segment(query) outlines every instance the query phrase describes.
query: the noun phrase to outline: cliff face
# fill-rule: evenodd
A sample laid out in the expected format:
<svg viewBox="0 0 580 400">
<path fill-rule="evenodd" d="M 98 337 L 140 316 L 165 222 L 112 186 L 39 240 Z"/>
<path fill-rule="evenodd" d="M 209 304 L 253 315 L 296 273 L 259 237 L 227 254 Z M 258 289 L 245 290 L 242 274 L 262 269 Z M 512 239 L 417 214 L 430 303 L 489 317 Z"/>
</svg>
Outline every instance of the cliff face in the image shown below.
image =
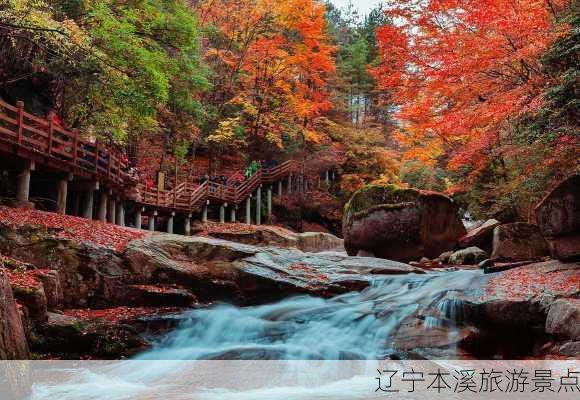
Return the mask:
<svg viewBox="0 0 580 400">
<path fill-rule="evenodd" d="M 20 314 L 12 293 L 12 289 L 5 272 L 0 269 L 0 360 L 6 360 L 27 359 L 29 355 L 28 347 Z"/>
</svg>

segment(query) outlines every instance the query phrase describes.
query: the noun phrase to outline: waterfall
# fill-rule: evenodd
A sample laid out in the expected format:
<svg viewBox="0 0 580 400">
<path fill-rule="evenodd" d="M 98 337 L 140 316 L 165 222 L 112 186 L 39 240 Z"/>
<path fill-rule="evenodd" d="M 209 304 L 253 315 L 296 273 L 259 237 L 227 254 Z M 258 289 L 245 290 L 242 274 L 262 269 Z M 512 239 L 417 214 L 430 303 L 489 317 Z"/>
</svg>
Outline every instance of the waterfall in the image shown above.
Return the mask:
<svg viewBox="0 0 580 400">
<path fill-rule="evenodd" d="M 191 311 L 178 329 L 168 335 L 151 349 L 138 358 L 142 360 L 268 359 L 311 360 L 372 359 L 383 358 L 387 352 L 393 348 L 393 340 L 402 322 L 415 315 L 424 319 L 424 329 L 445 326 L 452 331 L 462 317 L 462 301 L 458 298 L 459 294 L 472 289 L 474 280 L 481 276 L 481 271 L 459 271 L 451 273 L 400 276 L 376 279 L 370 287 L 362 292 L 342 295 L 328 300 L 306 296 L 292 298 L 273 304 L 244 308 L 240 308 L 225 304 L 206 309 Z"/>
<path fill-rule="evenodd" d="M 482 271 L 457 271 L 376 278 L 368 289 L 327 299 L 304 296 L 292 298 L 272 304 L 242 308 L 224 304 L 188 312 L 182 324 L 147 351 L 134 359 L 103 366 L 82 365 L 84 369 L 65 380 L 61 378 L 34 387 L 32 399 L 80 399 L 95 400 L 103 398 L 122 400 L 137 398 L 157 398 L 156 393 L 167 399 L 297 399 L 374 399 L 374 379 L 380 359 L 388 358 L 396 348 L 396 342 L 411 334 L 439 330 L 444 325 L 450 338 L 457 334 L 463 311 L 461 297 L 467 295 L 481 284 Z M 420 322 L 402 335 L 400 330 L 410 322 Z M 257 362 L 247 360 L 271 360 Z"/>
</svg>

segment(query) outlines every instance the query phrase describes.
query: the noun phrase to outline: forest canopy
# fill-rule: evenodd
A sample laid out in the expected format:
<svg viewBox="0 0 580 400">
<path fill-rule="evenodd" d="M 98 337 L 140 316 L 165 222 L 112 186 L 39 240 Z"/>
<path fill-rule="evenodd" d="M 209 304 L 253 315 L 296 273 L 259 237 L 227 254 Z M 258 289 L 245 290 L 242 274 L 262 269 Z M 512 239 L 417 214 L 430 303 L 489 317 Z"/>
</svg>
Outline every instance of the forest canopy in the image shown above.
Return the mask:
<svg viewBox="0 0 580 400">
<path fill-rule="evenodd" d="M 68 127 L 78 128 L 85 134 L 129 147 L 134 158 L 146 153 L 138 163 L 153 171 L 174 168 L 172 160 L 191 171 L 195 158 L 207 157 L 210 170 L 222 168 L 226 157 L 235 157 L 242 163 L 257 159 L 294 159 L 335 166 L 342 179 L 334 194 L 343 199 L 366 184 L 379 181 L 451 193 L 474 217 L 502 216 L 507 219 L 526 219 L 533 205 L 555 182 L 578 170 L 578 33 L 579 9 L 577 0 L 470 0 L 386 1 L 363 17 L 352 8 L 338 9 L 330 3 L 314 0 L 72 0 L 0 0 L 0 96 L 7 101 L 24 100 L 29 111 L 42 115 L 55 110 Z"/>
</svg>

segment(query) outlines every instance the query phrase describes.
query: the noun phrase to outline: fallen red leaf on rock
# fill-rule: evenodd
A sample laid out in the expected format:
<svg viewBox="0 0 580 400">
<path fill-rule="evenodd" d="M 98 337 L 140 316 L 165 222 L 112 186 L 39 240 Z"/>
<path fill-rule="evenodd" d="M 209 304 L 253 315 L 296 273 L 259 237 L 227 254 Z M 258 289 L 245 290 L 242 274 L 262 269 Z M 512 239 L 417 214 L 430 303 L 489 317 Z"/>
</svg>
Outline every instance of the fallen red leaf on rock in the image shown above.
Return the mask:
<svg viewBox="0 0 580 400">
<path fill-rule="evenodd" d="M 33 210 L 6 208 L 8 207 L 0 207 L 0 224 L 2 224 L 17 228 L 25 225 L 38 226 L 53 231 L 48 232 L 59 238 L 81 242 L 88 242 L 97 245 L 112 248 L 118 251 L 123 251 L 130 241 L 140 239 L 145 236 L 145 232 L 97 221 L 71 216 Z"/>
</svg>

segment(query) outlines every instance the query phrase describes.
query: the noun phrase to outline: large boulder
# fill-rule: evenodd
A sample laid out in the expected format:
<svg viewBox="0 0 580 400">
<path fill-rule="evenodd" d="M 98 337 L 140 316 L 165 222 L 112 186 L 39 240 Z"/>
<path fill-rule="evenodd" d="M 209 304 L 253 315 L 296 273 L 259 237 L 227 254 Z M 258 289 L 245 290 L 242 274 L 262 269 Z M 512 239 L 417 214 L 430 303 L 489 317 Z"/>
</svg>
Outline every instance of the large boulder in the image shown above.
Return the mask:
<svg viewBox="0 0 580 400">
<path fill-rule="evenodd" d="M 63 307 L 68 308 L 76 308 L 109 306 L 113 299 L 123 295 L 123 290 L 119 288 L 124 286 L 124 281 L 130 278 L 129 274 L 119 253 L 112 249 L 87 243 L 78 243 L 74 241 L 52 237 L 45 229 L 30 226 L 14 227 L 0 224 L 0 252 L 7 256 L 35 266 L 39 268 L 51 268 L 54 272 L 37 273 L 36 278 L 42 282 L 49 308 Z"/>
<path fill-rule="evenodd" d="M 442 194 L 411 189 L 398 188 L 392 185 L 371 185 L 355 193 L 345 208 L 343 223 L 343 232 L 346 250 L 349 255 L 356 255 L 362 250 L 381 258 L 406 262 L 424 257 L 435 258 L 443 252 L 454 248 L 459 240 L 466 232 L 458 212 L 458 206 L 449 198 Z"/>
<path fill-rule="evenodd" d="M 498 226 L 494 231 L 492 260 L 511 261 L 531 261 L 538 260 L 550 254 L 548 244 L 542 235 L 538 227 L 535 225 L 524 223 L 515 223 Z"/>
<path fill-rule="evenodd" d="M 576 174 L 566 180 L 560 184 L 547 196 L 540 203 L 536 209 L 536 221 L 542 233 L 548 240 L 553 257 L 565 261 L 580 258 L 580 174 Z"/>
<path fill-rule="evenodd" d="M 576 340 L 580 340 L 580 299 L 561 299 L 552 304 L 547 315 L 546 330 L 548 333 Z"/>
<path fill-rule="evenodd" d="M 460 250 L 452 254 L 449 260 L 449 264 L 454 265 L 477 265 L 488 258 L 488 254 L 480 248 L 476 247 L 471 247 L 466 249 Z"/>
<path fill-rule="evenodd" d="M 566 331 L 563 326 L 578 319 L 577 299 L 580 294 L 579 278 L 580 274 L 580 263 L 565 263 L 555 260 L 545 262 L 535 263 L 507 271 L 482 277 L 484 289 L 466 314 L 471 321 L 484 325 L 491 325 L 516 328 L 539 329 L 548 333 L 557 333 L 572 339 L 577 337 L 571 335 L 572 331 Z"/>
<path fill-rule="evenodd" d="M 466 235 L 459 239 L 459 245 L 461 248 L 478 247 L 488 252 L 491 252 L 492 248 L 493 235 L 494 229 L 502 223 L 494 219 L 492 219 L 487 221 L 483 224 L 468 232 Z"/>
<path fill-rule="evenodd" d="M 4 360 L 27 359 L 29 355 L 25 333 L 17 306 L 12 293 L 12 289 L 5 272 L 0 269 L 0 360 Z"/>
<path fill-rule="evenodd" d="M 264 248 L 202 237 L 183 237 L 171 235 L 158 235 L 130 243 L 125 252 L 134 280 L 145 282 L 177 283 L 191 290 L 201 302 L 214 301 L 225 301 L 241 304 L 257 304 L 281 299 L 291 295 L 306 294 L 326 297 L 363 289 L 369 286 L 375 275 L 396 275 L 412 273 L 425 273 L 421 269 L 397 262 L 377 259 L 351 257 L 338 253 L 304 253 L 296 249 Z"/>
<path fill-rule="evenodd" d="M 42 337 L 35 345 L 35 350 L 65 355 L 68 358 L 76 358 L 80 355 L 88 355 L 101 358 L 118 358 L 132 355 L 137 352 L 145 350 L 149 345 L 144 339 L 140 337 L 134 329 L 127 325 L 105 321 L 89 321 L 66 315 L 54 313 L 48 313 L 48 320 L 39 327 Z"/>
</svg>

